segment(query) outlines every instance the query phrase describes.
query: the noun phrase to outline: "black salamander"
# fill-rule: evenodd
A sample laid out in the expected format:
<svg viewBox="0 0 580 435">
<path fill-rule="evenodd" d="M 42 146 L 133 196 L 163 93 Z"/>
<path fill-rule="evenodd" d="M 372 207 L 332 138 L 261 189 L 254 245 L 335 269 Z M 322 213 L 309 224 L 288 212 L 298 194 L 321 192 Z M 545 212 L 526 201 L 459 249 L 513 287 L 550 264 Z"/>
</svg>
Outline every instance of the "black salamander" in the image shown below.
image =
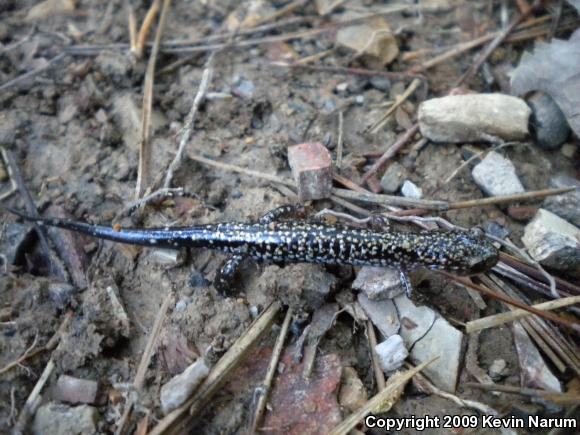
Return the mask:
<svg viewBox="0 0 580 435">
<path fill-rule="evenodd" d="M 415 232 L 377 231 L 344 225 L 333 225 L 300 221 L 276 221 L 280 215 L 288 213 L 291 207 L 283 207 L 267 214 L 257 223 L 223 223 L 184 227 L 172 227 L 144 229 L 121 229 L 56 218 L 36 218 L 11 210 L 28 221 L 74 231 L 98 238 L 129 244 L 166 248 L 201 247 L 234 254 L 229 267 L 234 269 L 243 257 L 249 257 L 257 261 L 280 263 L 295 263 L 299 262 L 342 265 L 391 267 L 401 270 L 408 270 L 419 267 L 449 271 L 462 275 L 477 274 L 488 270 L 497 263 L 499 256 L 498 250 L 482 235 L 472 232 L 435 230 Z"/>
</svg>

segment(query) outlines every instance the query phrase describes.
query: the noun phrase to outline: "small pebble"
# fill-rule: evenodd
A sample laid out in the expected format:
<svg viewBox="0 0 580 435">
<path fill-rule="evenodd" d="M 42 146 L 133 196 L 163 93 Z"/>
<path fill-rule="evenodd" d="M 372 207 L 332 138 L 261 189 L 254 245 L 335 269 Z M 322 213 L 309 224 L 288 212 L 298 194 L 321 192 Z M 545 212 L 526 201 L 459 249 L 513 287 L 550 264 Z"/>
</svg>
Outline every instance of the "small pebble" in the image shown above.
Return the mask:
<svg viewBox="0 0 580 435">
<path fill-rule="evenodd" d="M 580 229 L 571 224 L 548 210 L 543 209 L 539 209 L 535 217 L 525 228 L 522 240 L 528 252 L 534 260 L 538 261 L 543 265 L 568 273 L 574 276 L 580 276 Z"/>
<path fill-rule="evenodd" d="M 532 206 L 509 206 L 507 209 L 507 214 L 515 220 L 522 222 L 526 222 L 532 219 L 536 214 L 538 210 L 538 207 Z"/>
<path fill-rule="evenodd" d="M 571 143 L 567 143 L 562 146 L 560 152 L 561 150 L 562 155 L 570 159 L 574 158 L 577 152 L 578 148 L 575 144 Z"/>
<path fill-rule="evenodd" d="M 408 351 L 405 346 L 403 338 L 399 335 L 396 334 L 391 336 L 381 343 L 375 346 L 375 351 L 378 357 L 382 370 L 386 373 L 390 373 L 401 367 L 404 361 L 409 355 Z"/>
<path fill-rule="evenodd" d="M 506 373 L 507 365 L 506 361 L 502 359 L 495 359 L 489 368 L 488 373 L 492 380 L 498 381 L 505 377 Z"/>
<path fill-rule="evenodd" d="M 550 181 L 550 187 L 554 188 L 569 187 L 577 187 L 577 189 L 560 195 L 549 196 L 544 200 L 543 207 L 544 208 L 552 212 L 580 228 L 580 181 L 564 174 L 560 174 L 553 177 Z"/>
<path fill-rule="evenodd" d="M 371 86 L 378 90 L 385 92 L 389 92 L 389 91 L 391 87 L 391 81 L 386 77 L 376 76 L 372 76 L 369 82 L 370 82 Z"/>
<path fill-rule="evenodd" d="M 535 92 L 528 100 L 528 104 L 532 110 L 532 114 L 530 119 L 532 130 L 535 134 L 537 145 L 546 150 L 553 150 L 559 148 L 566 140 L 570 133 L 570 128 L 564 115 L 551 96 L 541 92 Z"/>
<path fill-rule="evenodd" d="M 211 282 L 207 280 L 202 273 L 196 270 L 193 270 L 190 275 L 189 278 L 189 286 L 193 288 L 202 288 L 209 287 Z"/>
<path fill-rule="evenodd" d="M 511 161 L 493 150 L 477 165 L 472 169 L 472 175 L 477 185 L 489 196 L 498 196 L 522 193 L 525 191 L 516 173 L 514 165 Z"/>
<path fill-rule="evenodd" d="M 82 403 L 87 404 L 93 404 L 97 401 L 98 387 L 97 382 L 91 380 L 81 379 L 66 375 L 61 375 L 57 381 L 55 389 L 55 398 L 60 401 L 76 404 Z"/>
<path fill-rule="evenodd" d="M 401 164 L 397 162 L 393 162 L 387 169 L 381 179 L 380 184 L 384 192 L 390 194 L 395 193 L 399 189 L 403 182 L 408 176 L 408 171 Z"/>
<path fill-rule="evenodd" d="M 401 194 L 405 197 L 415 199 L 421 199 L 423 194 L 422 189 L 420 188 L 412 182 L 408 180 L 406 180 L 403 184 L 401 188 Z"/>
</svg>

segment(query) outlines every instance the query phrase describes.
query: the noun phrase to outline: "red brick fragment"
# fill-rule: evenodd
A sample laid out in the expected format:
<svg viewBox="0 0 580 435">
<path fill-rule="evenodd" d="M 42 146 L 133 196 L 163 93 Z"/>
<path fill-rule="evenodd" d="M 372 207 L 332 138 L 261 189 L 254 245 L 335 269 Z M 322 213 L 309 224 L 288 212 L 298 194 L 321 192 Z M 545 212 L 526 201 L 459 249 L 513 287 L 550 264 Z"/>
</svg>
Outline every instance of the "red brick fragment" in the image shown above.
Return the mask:
<svg viewBox="0 0 580 435">
<path fill-rule="evenodd" d="M 298 193 L 300 201 L 305 201 L 313 199 L 321 199 L 330 197 L 332 189 L 332 163 L 329 151 L 320 143 L 303 143 L 288 148 L 288 158 L 291 169 L 298 188 Z"/>
</svg>

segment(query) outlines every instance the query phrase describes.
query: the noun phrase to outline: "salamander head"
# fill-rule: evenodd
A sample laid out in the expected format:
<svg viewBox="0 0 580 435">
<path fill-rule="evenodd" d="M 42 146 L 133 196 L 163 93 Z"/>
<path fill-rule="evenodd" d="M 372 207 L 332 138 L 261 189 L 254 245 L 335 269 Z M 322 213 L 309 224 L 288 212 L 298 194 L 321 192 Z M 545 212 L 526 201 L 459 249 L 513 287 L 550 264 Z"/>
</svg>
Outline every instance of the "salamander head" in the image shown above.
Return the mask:
<svg viewBox="0 0 580 435">
<path fill-rule="evenodd" d="M 471 275 L 484 272 L 492 268 L 499 261 L 499 253 L 495 246 L 485 237 L 482 231 L 477 228 L 468 232 L 459 231 L 455 231 L 448 233 L 449 239 L 444 253 L 446 260 L 446 269 L 462 275 Z"/>
</svg>

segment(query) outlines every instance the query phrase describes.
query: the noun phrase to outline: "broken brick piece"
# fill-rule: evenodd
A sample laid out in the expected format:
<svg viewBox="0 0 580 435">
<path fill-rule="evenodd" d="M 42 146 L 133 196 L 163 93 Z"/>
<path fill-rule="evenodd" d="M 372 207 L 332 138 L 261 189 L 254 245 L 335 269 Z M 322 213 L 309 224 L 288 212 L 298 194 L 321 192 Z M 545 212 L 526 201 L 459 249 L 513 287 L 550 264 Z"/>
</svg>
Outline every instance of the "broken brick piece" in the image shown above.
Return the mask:
<svg viewBox="0 0 580 435">
<path fill-rule="evenodd" d="M 332 189 L 332 163 L 329 151 L 320 143 L 305 143 L 288 147 L 288 158 L 291 169 L 298 188 L 298 195 L 301 202 L 314 199 L 321 199 L 330 197 Z"/>
</svg>

